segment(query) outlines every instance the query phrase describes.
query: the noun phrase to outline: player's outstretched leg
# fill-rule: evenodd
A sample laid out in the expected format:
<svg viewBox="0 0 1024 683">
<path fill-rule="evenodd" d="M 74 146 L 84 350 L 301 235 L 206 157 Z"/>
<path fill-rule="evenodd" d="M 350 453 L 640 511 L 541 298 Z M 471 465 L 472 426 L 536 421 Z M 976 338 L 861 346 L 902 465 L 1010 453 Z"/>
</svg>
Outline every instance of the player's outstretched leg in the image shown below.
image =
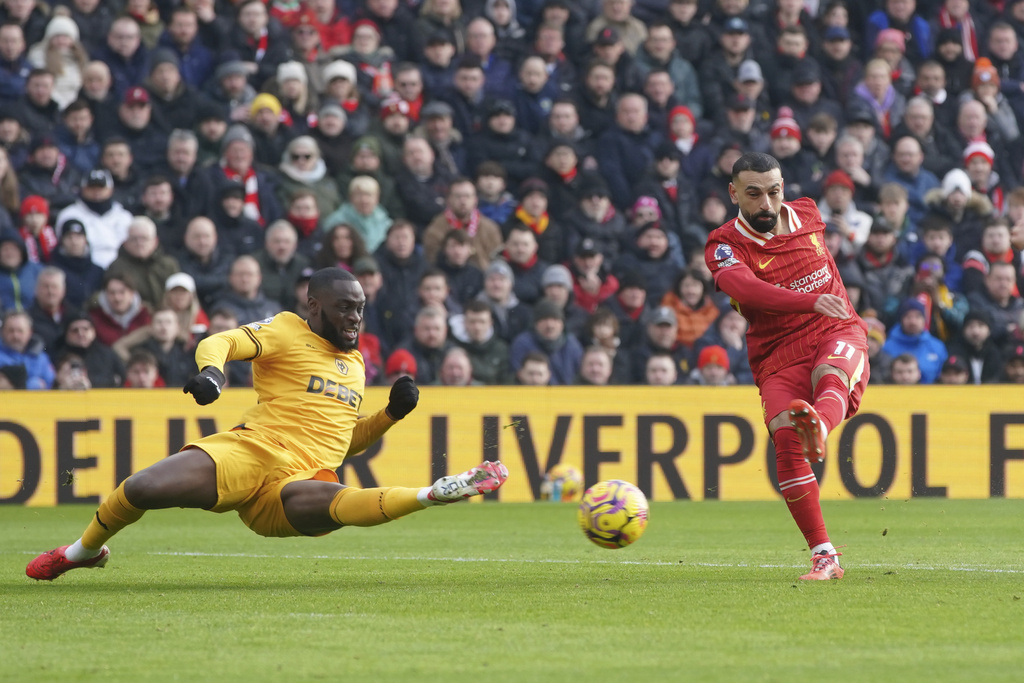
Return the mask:
<svg viewBox="0 0 1024 683">
<path fill-rule="evenodd" d="M 439 479 L 430 487 L 423 490 L 421 501 L 426 505 L 441 505 L 463 500 L 497 490 L 506 480 L 508 476 L 508 469 L 499 461 L 492 462 L 486 461 L 480 465 L 460 474 L 443 477 Z"/>
<path fill-rule="evenodd" d="M 109 550 L 105 544 L 113 536 L 127 526 L 139 520 L 146 510 L 170 507 L 210 508 L 217 502 L 215 463 L 203 450 L 192 448 L 168 457 L 128 478 L 119 485 L 98 508 L 81 538 L 74 543 L 39 555 L 26 566 L 26 575 L 37 580 L 54 580 L 71 569 L 104 567 L 109 559 Z"/>
</svg>

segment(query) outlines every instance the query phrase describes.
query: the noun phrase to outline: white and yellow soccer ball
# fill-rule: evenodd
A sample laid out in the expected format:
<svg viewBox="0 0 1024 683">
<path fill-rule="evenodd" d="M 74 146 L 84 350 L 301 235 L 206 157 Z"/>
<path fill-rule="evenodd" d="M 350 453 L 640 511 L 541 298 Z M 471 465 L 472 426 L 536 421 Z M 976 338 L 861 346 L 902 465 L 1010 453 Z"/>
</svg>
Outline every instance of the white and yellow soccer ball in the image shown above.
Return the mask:
<svg viewBox="0 0 1024 683">
<path fill-rule="evenodd" d="M 551 468 L 547 473 L 541 487 L 541 499 L 556 502 L 570 502 L 578 500 L 583 488 L 583 476 L 579 469 L 569 464 L 561 463 Z"/>
<path fill-rule="evenodd" d="M 592 542 L 604 548 L 615 549 L 624 547 L 633 543 L 642 536 L 647 526 L 649 514 L 649 503 L 642 491 L 633 484 L 620 480 L 609 480 L 598 483 L 586 490 L 579 505 L 578 512 L 578 521 L 585 536 Z"/>
</svg>

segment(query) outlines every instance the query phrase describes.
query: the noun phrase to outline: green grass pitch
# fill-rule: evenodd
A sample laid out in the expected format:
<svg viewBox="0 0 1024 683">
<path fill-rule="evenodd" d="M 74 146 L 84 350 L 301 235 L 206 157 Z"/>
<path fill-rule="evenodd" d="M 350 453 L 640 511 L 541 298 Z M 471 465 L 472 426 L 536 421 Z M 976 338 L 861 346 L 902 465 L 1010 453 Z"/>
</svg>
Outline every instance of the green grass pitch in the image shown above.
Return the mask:
<svg viewBox="0 0 1024 683">
<path fill-rule="evenodd" d="M 1024 501 L 876 500 L 824 503 L 834 543 L 844 545 L 845 580 L 808 584 L 795 579 L 809 567 L 808 555 L 783 503 L 674 502 L 653 504 L 648 532 L 634 546 L 613 552 L 592 545 L 577 531 L 574 504 L 462 504 L 423 512 L 373 529 L 347 529 L 319 539 L 263 539 L 249 532 L 234 515 L 177 510 L 152 512 L 114 539 L 107 569 L 73 572 L 50 584 L 25 578 L 24 565 L 34 554 L 77 539 L 93 508 L 0 508 L 0 681 L 469 681 L 984 681 L 1024 681 L 1024 555 L 1020 552 Z"/>
</svg>

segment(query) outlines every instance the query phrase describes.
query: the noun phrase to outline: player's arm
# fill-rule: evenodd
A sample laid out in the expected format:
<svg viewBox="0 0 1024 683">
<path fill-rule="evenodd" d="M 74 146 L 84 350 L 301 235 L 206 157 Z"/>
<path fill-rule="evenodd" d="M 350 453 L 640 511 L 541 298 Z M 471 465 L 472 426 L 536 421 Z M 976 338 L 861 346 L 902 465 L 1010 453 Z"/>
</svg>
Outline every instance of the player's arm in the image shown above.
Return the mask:
<svg viewBox="0 0 1024 683">
<path fill-rule="evenodd" d="M 402 376 L 392 386 L 387 407 L 370 416 L 358 419 L 354 428 L 349 449 L 345 456 L 361 452 L 380 439 L 395 424 L 415 408 L 418 403 L 419 391 L 413 379 L 407 376 Z"/>
<path fill-rule="evenodd" d="M 775 313 L 810 313 L 815 311 L 815 304 L 819 295 L 797 292 L 772 285 L 757 278 L 748 266 L 739 262 L 733 265 L 714 271 L 714 281 L 717 288 L 727 294 L 743 308 L 760 310 Z"/>
<path fill-rule="evenodd" d="M 192 394 L 199 405 L 206 405 L 216 400 L 220 395 L 225 382 L 223 367 L 226 362 L 232 360 L 252 360 L 260 355 L 261 348 L 250 328 L 243 327 L 214 334 L 201 341 L 196 349 L 195 360 L 201 372 L 190 379 L 183 388 L 183 392 Z"/>
</svg>

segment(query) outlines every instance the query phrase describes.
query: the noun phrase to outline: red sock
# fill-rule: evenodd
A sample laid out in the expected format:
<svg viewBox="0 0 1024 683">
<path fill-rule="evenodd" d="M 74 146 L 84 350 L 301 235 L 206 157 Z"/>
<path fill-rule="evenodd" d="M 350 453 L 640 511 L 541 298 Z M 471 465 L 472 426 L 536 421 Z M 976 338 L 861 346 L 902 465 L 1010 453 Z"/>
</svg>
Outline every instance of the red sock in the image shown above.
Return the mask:
<svg viewBox="0 0 1024 683">
<path fill-rule="evenodd" d="M 792 427 L 778 428 L 773 436 L 776 452 L 777 475 L 780 489 L 792 516 L 805 538 L 810 549 L 829 540 L 819 503 L 819 487 L 809 464 L 804 458 L 798 436 Z"/>
<path fill-rule="evenodd" d="M 845 382 L 837 375 L 829 373 L 824 375 L 817 383 L 814 390 L 814 407 L 820 417 L 825 424 L 829 433 L 845 419 L 848 408 L 849 398 L 849 390 Z"/>
</svg>

